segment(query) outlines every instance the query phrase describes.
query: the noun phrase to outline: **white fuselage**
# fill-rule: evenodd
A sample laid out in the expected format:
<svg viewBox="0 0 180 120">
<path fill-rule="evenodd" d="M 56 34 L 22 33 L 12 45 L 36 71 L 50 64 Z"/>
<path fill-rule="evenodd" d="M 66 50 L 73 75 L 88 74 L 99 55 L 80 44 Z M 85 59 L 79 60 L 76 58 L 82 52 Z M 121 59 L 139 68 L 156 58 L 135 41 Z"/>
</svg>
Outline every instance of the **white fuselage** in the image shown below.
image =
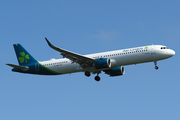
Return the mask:
<svg viewBox="0 0 180 120">
<path fill-rule="evenodd" d="M 165 46 L 159 45 L 152 45 L 148 46 L 145 46 L 133 48 L 126 49 L 113 51 L 98 53 L 94 54 L 84 55 L 84 56 L 95 59 L 104 58 L 109 58 L 111 61 L 111 67 L 106 69 L 110 69 L 118 66 L 122 66 L 134 64 L 149 62 L 161 60 L 166 59 L 173 56 L 175 53 L 173 50 L 169 49 Z M 78 72 L 83 72 L 87 70 L 88 69 L 83 69 L 79 64 L 75 63 L 74 63 L 70 60 L 66 58 L 62 58 L 64 59 L 52 59 L 48 61 L 38 62 L 42 65 L 47 68 L 60 74 L 64 74 Z M 91 72 L 105 70 L 105 69 L 95 69 L 95 67 L 90 67 L 89 70 Z M 38 66 L 35 67 L 37 67 L 36 69 L 38 70 Z"/>
</svg>

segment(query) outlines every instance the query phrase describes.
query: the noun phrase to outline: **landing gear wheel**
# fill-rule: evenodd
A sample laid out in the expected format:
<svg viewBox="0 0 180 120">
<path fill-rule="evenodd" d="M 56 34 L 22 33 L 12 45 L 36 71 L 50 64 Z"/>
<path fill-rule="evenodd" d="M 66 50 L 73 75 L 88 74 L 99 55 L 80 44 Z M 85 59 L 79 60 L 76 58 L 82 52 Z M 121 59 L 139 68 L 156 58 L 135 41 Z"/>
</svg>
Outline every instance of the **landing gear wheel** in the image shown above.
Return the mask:
<svg viewBox="0 0 180 120">
<path fill-rule="evenodd" d="M 154 61 L 156 71 L 157 70 L 158 70 L 159 67 L 157 65 L 157 61 Z"/>
<path fill-rule="evenodd" d="M 155 66 L 155 68 L 157 71 L 159 67 L 157 66 Z"/>
<path fill-rule="evenodd" d="M 89 71 L 86 71 L 85 74 L 88 78 L 90 75 L 91 75 Z"/>
<path fill-rule="evenodd" d="M 100 81 L 100 77 L 98 76 L 96 76 L 95 79 L 96 81 Z"/>
</svg>

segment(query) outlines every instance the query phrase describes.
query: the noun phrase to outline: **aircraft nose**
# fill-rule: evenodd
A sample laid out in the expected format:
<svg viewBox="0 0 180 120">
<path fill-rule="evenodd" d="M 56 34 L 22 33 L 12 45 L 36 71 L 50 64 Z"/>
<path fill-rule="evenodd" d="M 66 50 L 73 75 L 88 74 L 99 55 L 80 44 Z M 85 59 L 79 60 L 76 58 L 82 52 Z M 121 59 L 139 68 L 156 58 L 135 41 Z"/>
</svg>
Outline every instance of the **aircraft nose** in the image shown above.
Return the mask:
<svg viewBox="0 0 180 120">
<path fill-rule="evenodd" d="M 169 52 L 170 56 L 174 56 L 175 55 L 175 51 L 174 50 L 170 50 Z"/>
</svg>

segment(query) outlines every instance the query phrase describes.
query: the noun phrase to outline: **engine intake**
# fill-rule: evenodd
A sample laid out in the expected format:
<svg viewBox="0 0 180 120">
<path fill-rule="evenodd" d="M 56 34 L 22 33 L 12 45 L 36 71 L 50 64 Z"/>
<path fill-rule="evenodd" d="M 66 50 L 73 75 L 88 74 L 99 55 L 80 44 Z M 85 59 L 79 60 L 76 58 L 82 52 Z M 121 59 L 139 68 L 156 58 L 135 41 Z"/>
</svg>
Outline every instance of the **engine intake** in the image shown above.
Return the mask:
<svg viewBox="0 0 180 120">
<path fill-rule="evenodd" d="M 95 60 L 94 64 L 96 69 L 108 68 L 111 67 L 111 62 L 109 58 L 102 58 Z"/>
</svg>

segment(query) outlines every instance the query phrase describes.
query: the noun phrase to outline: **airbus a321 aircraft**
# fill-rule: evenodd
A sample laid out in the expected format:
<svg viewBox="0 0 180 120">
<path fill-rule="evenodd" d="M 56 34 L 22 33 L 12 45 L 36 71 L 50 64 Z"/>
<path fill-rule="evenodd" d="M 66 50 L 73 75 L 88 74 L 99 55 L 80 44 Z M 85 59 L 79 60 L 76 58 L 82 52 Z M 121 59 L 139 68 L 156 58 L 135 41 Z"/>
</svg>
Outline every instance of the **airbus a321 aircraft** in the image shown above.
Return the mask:
<svg viewBox="0 0 180 120">
<path fill-rule="evenodd" d="M 96 74 L 98 75 L 94 77 L 96 81 L 100 81 L 100 79 L 99 75 L 102 71 L 111 76 L 119 76 L 124 75 L 125 71 L 123 66 L 128 65 L 150 62 L 154 62 L 156 71 L 158 69 L 157 62 L 157 61 L 165 59 L 172 57 L 175 53 L 173 50 L 169 49 L 165 46 L 161 45 L 152 45 L 125 49 L 113 51 L 99 53 L 86 55 L 82 55 L 62 49 L 55 46 L 51 44 L 47 38 L 45 38 L 49 46 L 53 49 L 59 52 L 60 52 L 63 57 L 62 59 L 51 59 L 47 61 L 41 61 L 43 62 L 38 61 L 31 56 L 20 44 L 13 44 L 19 64 L 20 65 L 9 64 L 5 64 L 13 67 L 12 71 L 23 73 L 35 74 L 44 75 L 55 75 L 68 74 L 78 72 L 84 72 L 87 77 L 88 77 L 92 74 Z"/>
</svg>

